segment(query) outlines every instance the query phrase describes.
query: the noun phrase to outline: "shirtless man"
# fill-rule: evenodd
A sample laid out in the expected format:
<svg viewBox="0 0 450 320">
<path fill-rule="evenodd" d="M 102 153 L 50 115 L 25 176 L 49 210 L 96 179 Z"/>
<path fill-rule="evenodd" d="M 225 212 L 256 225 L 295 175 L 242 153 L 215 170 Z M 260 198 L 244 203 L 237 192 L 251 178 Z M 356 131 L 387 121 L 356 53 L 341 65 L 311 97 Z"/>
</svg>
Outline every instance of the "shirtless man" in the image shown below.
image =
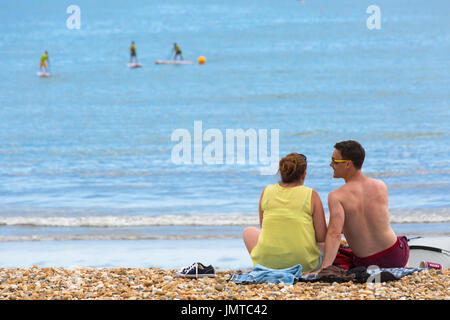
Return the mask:
<svg viewBox="0 0 450 320">
<path fill-rule="evenodd" d="M 388 191 L 386 186 L 382 181 L 365 177 L 361 170 L 365 155 L 363 147 L 357 141 L 349 140 L 340 142 L 335 145 L 330 165 L 334 171 L 333 178 L 341 178 L 345 179 L 345 185 L 331 192 L 328 197 L 328 205 L 330 213 L 329 223 L 325 242 L 324 257 L 321 269 L 331 265 L 336 257 L 339 247 L 342 233 L 343 233 L 353 253 L 353 267 L 376 265 L 381 268 L 403 267 L 407 264 L 409 256 L 409 248 L 406 237 L 397 237 L 390 225 L 388 206 Z"/>
</svg>

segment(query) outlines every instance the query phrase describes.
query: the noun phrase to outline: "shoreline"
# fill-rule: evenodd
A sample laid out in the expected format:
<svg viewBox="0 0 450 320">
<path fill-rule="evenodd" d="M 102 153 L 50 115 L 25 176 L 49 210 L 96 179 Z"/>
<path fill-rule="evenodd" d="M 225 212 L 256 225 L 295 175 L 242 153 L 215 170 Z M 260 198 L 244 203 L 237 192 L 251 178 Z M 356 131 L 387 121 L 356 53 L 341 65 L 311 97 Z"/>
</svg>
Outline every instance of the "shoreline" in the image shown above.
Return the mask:
<svg viewBox="0 0 450 320">
<path fill-rule="evenodd" d="M 450 300 L 450 270 L 428 270 L 414 273 L 399 280 L 374 284 L 346 282 L 341 284 L 321 282 L 310 283 L 300 282 L 293 285 L 283 284 L 264 284 L 242 285 L 227 281 L 235 271 L 217 271 L 215 278 L 188 279 L 176 277 L 177 270 L 153 268 L 144 269 L 136 268 L 76 268 L 72 270 L 52 267 L 44 268 L 34 266 L 30 268 L 0 268 L 0 300 L 7 300 Z"/>
<path fill-rule="evenodd" d="M 36 265 L 42 268 L 64 268 L 68 269 L 81 268 L 133 268 L 144 269 L 148 268 L 177 269 L 190 265 L 194 262 L 201 262 L 206 265 L 212 264 L 216 271 L 227 271 L 248 269 L 252 267 L 252 261 L 241 238 L 223 238 L 219 239 L 148 240 L 71 240 L 49 241 L 36 241 L 22 242 L 18 241 L 2 242 L 2 250 L 0 250 L 0 268 L 29 268 Z M 448 251 L 450 238 L 444 236 L 447 241 L 445 247 Z M 436 236 L 428 239 L 440 238 Z"/>
<path fill-rule="evenodd" d="M 198 261 L 208 264 L 212 264 L 217 271 L 242 269 L 252 267 L 252 261 L 246 249 L 242 239 L 210 239 L 206 240 L 81 240 L 59 241 L 40 241 L 24 243 L 20 242 L 4 242 L 0 251 L 0 268 L 29 268 L 36 265 L 42 268 L 46 267 L 80 268 L 138 268 L 143 269 L 150 268 L 173 269 L 177 270 Z"/>
</svg>

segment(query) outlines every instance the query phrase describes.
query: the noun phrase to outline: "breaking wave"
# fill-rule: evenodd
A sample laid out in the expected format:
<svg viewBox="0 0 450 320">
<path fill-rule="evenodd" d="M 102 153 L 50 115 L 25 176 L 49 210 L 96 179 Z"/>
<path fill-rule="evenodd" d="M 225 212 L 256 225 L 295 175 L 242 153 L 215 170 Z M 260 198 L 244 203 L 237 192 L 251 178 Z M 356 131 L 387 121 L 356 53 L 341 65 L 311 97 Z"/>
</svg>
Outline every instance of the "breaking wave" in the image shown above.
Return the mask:
<svg viewBox="0 0 450 320">
<path fill-rule="evenodd" d="M 247 213 L 219 214 L 209 214 L 173 215 L 168 214 L 164 215 L 148 216 L 143 215 L 127 216 L 93 216 L 71 217 L 38 217 L 28 216 L 0 217 L 0 226 L 16 226 L 39 227 L 94 228 L 110 228 L 133 227 L 172 226 L 239 226 L 258 225 L 259 221 L 257 213 L 251 214 Z M 404 223 L 445 223 L 450 222 L 450 210 L 446 208 L 444 209 L 430 212 L 417 210 L 411 211 L 403 211 L 395 210 L 391 211 L 391 223 L 403 224 Z"/>
</svg>

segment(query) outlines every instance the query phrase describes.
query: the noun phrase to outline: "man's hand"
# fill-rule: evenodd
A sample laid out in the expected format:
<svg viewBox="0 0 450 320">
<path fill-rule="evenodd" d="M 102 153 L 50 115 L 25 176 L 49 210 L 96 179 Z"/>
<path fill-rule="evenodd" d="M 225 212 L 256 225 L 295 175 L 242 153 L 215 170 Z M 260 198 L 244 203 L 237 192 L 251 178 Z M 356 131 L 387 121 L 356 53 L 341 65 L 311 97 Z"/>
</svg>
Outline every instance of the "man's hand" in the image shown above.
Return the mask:
<svg viewBox="0 0 450 320">
<path fill-rule="evenodd" d="M 307 275 L 318 274 L 319 273 L 323 270 L 322 269 L 321 267 L 320 269 L 312 272 L 306 273 L 304 274 Z"/>
</svg>

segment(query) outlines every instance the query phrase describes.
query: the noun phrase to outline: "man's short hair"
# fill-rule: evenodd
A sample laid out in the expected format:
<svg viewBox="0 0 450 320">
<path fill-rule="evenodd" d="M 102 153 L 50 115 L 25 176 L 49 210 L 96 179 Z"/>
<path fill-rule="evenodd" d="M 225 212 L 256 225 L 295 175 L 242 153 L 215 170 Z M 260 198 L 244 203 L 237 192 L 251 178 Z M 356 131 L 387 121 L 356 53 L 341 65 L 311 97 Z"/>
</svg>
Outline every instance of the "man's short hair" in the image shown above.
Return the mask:
<svg viewBox="0 0 450 320">
<path fill-rule="evenodd" d="M 360 170 L 363 164 L 365 157 L 365 151 L 359 142 L 352 140 L 345 140 L 347 141 L 342 141 L 335 144 L 334 148 L 340 151 L 341 155 L 344 160 L 352 160 L 353 165 L 356 169 Z"/>
</svg>

